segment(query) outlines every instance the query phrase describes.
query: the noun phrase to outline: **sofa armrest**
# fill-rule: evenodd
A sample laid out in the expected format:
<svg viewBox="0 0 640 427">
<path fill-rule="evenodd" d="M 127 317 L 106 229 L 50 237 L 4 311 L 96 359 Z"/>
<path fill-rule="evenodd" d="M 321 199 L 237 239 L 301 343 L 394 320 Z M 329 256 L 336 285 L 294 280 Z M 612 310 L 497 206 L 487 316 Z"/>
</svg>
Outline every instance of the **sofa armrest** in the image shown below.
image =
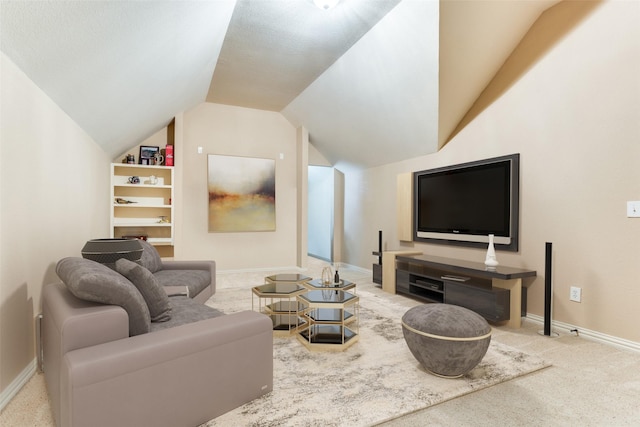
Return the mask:
<svg viewBox="0 0 640 427">
<path fill-rule="evenodd" d="M 46 328 L 59 337 L 60 351 L 63 355 L 68 351 L 129 337 L 129 326 L 128 315 L 122 307 L 91 302 L 79 299 L 70 293 L 62 283 L 44 286 L 43 295 L 43 320 Z"/>
<path fill-rule="evenodd" d="M 60 391 L 60 366 L 65 354 L 70 351 L 107 342 L 121 340 L 129 337 L 129 325 L 128 316 L 125 310 L 119 306 L 99 304 L 81 300 L 72 295 L 62 283 L 45 285 L 42 295 L 43 316 L 42 329 L 43 367 L 46 383 L 50 398 L 52 411 L 58 425 L 61 425 L 59 415 Z"/>
<path fill-rule="evenodd" d="M 162 269 L 167 270 L 205 270 L 210 272 L 211 280 L 211 294 L 215 293 L 216 287 L 216 265 L 215 261 L 181 260 L 162 260 Z"/>
<path fill-rule="evenodd" d="M 212 276 L 215 276 L 215 270 L 216 266 L 215 261 L 209 261 L 187 260 L 162 260 L 162 269 L 185 270 L 194 270 L 192 269 L 201 270 L 209 270 L 212 274 Z"/>
<path fill-rule="evenodd" d="M 250 311 L 245 311 L 73 351 L 66 354 L 61 371 L 61 424 L 65 426 L 150 425 L 158 426 L 199 425 L 272 390 L 273 384 L 273 341 L 271 320 L 262 314 Z"/>
</svg>

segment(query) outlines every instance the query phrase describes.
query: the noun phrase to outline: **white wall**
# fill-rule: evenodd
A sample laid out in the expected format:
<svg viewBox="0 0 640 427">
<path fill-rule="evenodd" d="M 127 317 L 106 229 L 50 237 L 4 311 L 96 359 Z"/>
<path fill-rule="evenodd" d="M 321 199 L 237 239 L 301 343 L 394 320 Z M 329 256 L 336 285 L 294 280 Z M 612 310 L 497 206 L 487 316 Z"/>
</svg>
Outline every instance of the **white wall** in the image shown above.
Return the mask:
<svg viewBox="0 0 640 427">
<path fill-rule="evenodd" d="M 564 34 L 549 34 L 580 13 L 581 2 L 563 2 L 544 14 L 486 91 L 492 97 L 476 111 L 473 120 L 438 153 L 363 171 L 346 170 L 345 262 L 367 268 L 376 260 L 370 254 L 377 246 L 377 230 L 383 230 L 387 249 L 401 247 L 396 235 L 396 211 L 388 205 L 396 203 L 396 174 L 519 152 L 521 156 L 521 192 L 520 251 L 516 253 L 497 252 L 498 259 L 502 264 L 538 270 L 538 276 L 529 289 L 529 312 L 543 316 L 545 241 L 553 242 L 554 319 L 584 328 L 635 342 L 640 342 L 640 315 L 637 309 L 640 293 L 640 219 L 626 217 L 626 200 L 640 200 L 640 2 L 613 1 L 600 4 L 590 10 Z M 483 262 L 485 250 L 436 245 L 416 244 L 412 246 L 427 253 Z M 583 287 L 582 303 L 569 302 L 569 286 Z"/>
<path fill-rule="evenodd" d="M 296 129 L 279 113 L 208 103 L 204 103 L 184 114 L 182 139 L 183 175 L 176 195 L 177 201 L 182 207 L 180 232 L 176 236 L 176 247 L 181 259 L 215 259 L 220 270 L 233 270 L 253 268 L 290 268 L 296 266 L 297 244 L 296 232 L 297 222 L 297 155 Z M 225 233 L 208 233 L 207 154 L 215 154 L 276 159 L 276 231 Z M 197 154 L 197 147 L 202 147 L 203 154 Z"/>
<path fill-rule="evenodd" d="M 44 285 L 58 280 L 55 274 L 55 263 L 65 256 L 79 256 L 82 247 L 88 239 L 108 236 L 109 212 L 109 158 L 97 144 L 1 52 L 0 157 L 0 391 L 4 391 L 35 358 L 34 318 L 41 310 L 41 291 Z"/>
</svg>

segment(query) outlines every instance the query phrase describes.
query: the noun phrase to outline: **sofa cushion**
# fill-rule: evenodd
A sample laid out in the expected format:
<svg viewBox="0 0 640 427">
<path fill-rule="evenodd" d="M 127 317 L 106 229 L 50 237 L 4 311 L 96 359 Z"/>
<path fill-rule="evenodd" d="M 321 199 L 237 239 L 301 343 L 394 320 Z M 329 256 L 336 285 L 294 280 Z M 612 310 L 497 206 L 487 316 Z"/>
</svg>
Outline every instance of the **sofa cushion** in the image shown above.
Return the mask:
<svg viewBox="0 0 640 427">
<path fill-rule="evenodd" d="M 124 276 L 135 285 L 142 295 L 149 309 L 151 322 L 164 322 L 171 319 L 172 309 L 169 299 L 165 291 L 160 287 L 152 273 L 144 267 L 135 262 L 122 258 L 115 262 L 116 271 Z"/>
<path fill-rule="evenodd" d="M 155 273 L 162 269 L 162 262 L 160 257 L 155 247 L 146 241 L 140 239 L 140 244 L 142 245 L 143 249 L 142 255 L 140 260 L 140 264 L 150 271 L 151 273 Z"/>
<path fill-rule="evenodd" d="M 138 289 L 128 280 L 123 276 L 115 271 L 97 262 L 82 258 L 74 257 L 69 257 L 58 261 L 56 268 L 56 273 L 75 297 L 88 301 L 120 306 L 127 312 L 129 320 L 129 332 L 131 336 L 143 334 L 149 332 L 151 323 L 149 310 L 145 301 Z"/>
<path fill-rule="evenodd" d="M 186 286 L 189 290 L 188 295 L 193 298 L 197 295 L 211 283 L 211 275 L 209 271 L 201 270 L 159 270 L 154 275 L 161 286 Z"/>
<path fill-rule="evenodd" d="M 178 296 L 169 298 L 174 309 L 172 317 L 169 321 L 160 323 L 151 323 L 151 331 L 153 332 L 178 326 L 225 315 L 224 313 L 216 309 L 196 302 L 190 298 L 185 296 Z"/>
</svg>

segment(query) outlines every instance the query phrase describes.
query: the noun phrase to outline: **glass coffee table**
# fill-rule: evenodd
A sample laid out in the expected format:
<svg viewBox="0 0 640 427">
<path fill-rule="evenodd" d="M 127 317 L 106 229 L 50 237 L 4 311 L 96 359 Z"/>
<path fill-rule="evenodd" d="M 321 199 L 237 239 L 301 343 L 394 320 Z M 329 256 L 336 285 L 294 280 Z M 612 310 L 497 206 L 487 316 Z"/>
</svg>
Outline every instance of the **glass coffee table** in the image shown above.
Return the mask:
<svg viewBox="0 0 640 427">
<path fill-rule="evenodd" d="M 304 346 L 311 350 L 343 350 L 354 344 L 358 339 L 359 297 L 352 293 L 328 287 L 318 290 L 312 290 L 297 296 L 297 300 L 303 307 L 302 314 L 306 324 L 299 328 L 298 338 Z"/>
<path fill-rule="evenodd" d="M 270 317 L 272 321 L 274 334 L 279 335 L 289 335 L 295 332 L 301 327 L 306 324 L 302 315 L 303 306 L 298 302 L 296 298 L 303 293 L 307 292 L 306 288 L 296 283 L 277 283 L 268 283 L 258 286 L 252 288 L 252 310 L 255 310 L 254 297 L 257 297 L 258 303 L 258 311 Z"/>
<path fill-rule="evenodd" d="M 310 290 L 320 290 L 324 289 L 329 288 L 335 289 L 343 291 L 349 291 L 355 294 L 355 290 L 356 284 L 350 281 L 342 279 L 337 283 L 324 284 L 322 279 L 314 279 L 301 283 Z"/>
</svg>

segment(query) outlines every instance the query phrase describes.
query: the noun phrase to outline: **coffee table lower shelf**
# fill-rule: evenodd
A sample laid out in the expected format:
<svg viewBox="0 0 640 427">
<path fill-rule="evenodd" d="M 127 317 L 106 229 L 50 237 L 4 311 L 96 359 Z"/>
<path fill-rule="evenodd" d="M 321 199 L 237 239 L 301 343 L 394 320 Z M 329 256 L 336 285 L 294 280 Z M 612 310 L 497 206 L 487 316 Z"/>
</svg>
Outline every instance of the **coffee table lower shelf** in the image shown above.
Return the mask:
<svg viewBox="0 0 640 427">
<path fill-rule="evenodd" d="M 294 318 L 288 314 L 266 314 L 272 321 L 273 327 L 273 331 L 274 335 L 279 336 L 288 336 L 295 332 L 306 325 L 305 321 L 301 318 Z"/>
<path fill-rule="evenodd" d="M 252 288 L 252 310 L 256 309 L 254 298 L 258 297 L 257 311 L 266 315 L 271 319 L 273 327 L 273 334 L 277 336 L 288 336 L 293 334 L 306 325 L 305 319 L 302 315 L 303 305 L 297 301 L 297 296 L 302 293 L 307 292 L 306 288 L 297 283 L 268 283 L 263 285 L 257 286 Z"/>
<path fill-rule="evenodd" d="M 358 341 L 359 335 L 347 327 L 339 325 L 314 324 L 298 332 L 298 340 L 310 350 L 344 350 L 353 344 Z"/>
</svg>

